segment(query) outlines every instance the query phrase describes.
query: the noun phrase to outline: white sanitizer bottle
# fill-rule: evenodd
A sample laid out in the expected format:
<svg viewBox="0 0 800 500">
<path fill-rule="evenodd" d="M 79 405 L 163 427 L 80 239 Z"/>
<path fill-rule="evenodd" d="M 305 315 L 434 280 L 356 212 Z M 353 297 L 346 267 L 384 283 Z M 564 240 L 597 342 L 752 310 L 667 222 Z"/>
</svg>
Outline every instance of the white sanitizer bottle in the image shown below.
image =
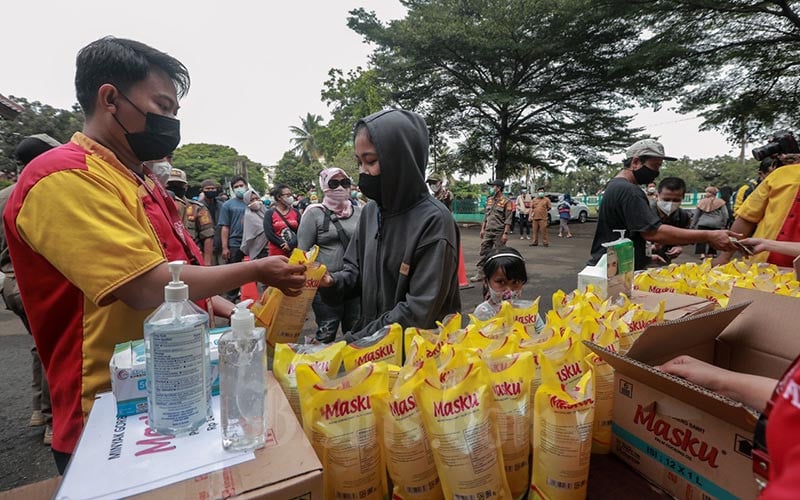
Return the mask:
<svg viewBox="0 0 800 500">
<path fill-rule="evenodd" d="M 265 443 L 266 424 L 265 415 L 265 400 L 266 392 L 265 379 L 266 365 L 265 332 L 264 328 L 255 328 L 254 316 L 247 308 L 253 300 L 246 300 L 238 304 L 231 318 L 231 330 L 222 335 L 218 344 L 220 380 L 220 405 L 222 444 L 225 449 L 236 450 L 250 450 L 263 447 Z"/>
<path fill-rule="evenodd" d="M 147 378 L 148 408 L 148 426 L 162 435 L 183 435 L 198 430 L 213 414 L 211 408 L 211 369 L 208 330 L 208 314 L 189 299 L 188 286 L 180 280 L 180 273 L 185 261 L 176 261 L 168 263 L 173 280 L 165 287 L 165 302 L 144 321 L 144 332 Z"/>
</svg>

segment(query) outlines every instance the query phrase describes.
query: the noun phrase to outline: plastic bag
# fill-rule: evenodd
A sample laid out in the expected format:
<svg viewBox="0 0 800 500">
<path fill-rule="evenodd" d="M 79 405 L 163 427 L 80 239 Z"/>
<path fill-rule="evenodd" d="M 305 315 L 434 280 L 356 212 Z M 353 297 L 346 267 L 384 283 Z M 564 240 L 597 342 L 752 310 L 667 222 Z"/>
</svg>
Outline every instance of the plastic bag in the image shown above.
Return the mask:
<svg viewBox="0 0 800 500">
<path fill-rule="evenodd" d="M 374 408 L 379 421 L 379 433 L 385 452 L 388 471 L 393 483 L 392 498 L 398 500 L 436 500 L 444 498 L 429 439 L 422 422 L 422 417 L 418 408 L 413 392 L 418 384 L 424 382 L 423 364 L 405 365 L 398 375 L 396 383 L 391 391 L 379 394 L 374 399 Z M 429 359 L 426 363 L 434 362 Z"/>
<path fill-rule="evenodd" d="M 494 401 L 486 367 L 483 362 L 474 362 L 442 378 L 436 373 L 426 373 L 425 381 L 416 387 L 414 394 L 423 417 L 424 426 L 430 438 L 437 469 L 445 498 L 450 499 L 510 499 L 511 495 L 505 475 L 501 443 L 495 419 Z"/>
<path fill-rule="evenodd" d="M 278 343 L 296 343 L 299 337 L 317 291 L 320 281 L 326 272 L 326 266 L 315 262 L 319 249 L 315 245 L 310 251 L 304 252 L 298 249 L 293 250 L 289 259 L 289 264 L 302 264 L 307 266 L 306 273 L 306 283 L 300 295 L 295 297 L 285 296 L 279 289 L 270 287 L 266 290 L 257 303 L 252 306 L 251 311 L 255 316 L 258 322 L 266 328 L 266 341 L 271 351 Z"/>
<path fill-rule="evenodd" d="M 591 452 L 594 413 L 594 398 L 593 375 L 591 371 L 586 372 L 575 385 L 564 387 L 555 375 L 555 371 L 547 359 L 542 359 L 543 381 L 536 393 L 534 405 L 533 444 L 533 470 L 530 495 L 531 499 L 582 499 L 586 498 Z"/>
<path fill-rule="evenodd" d="M 320 344 L 277 344 L 273 364 L 273 373 L 280 385 L 298 419 L 302 423 L 302 415 L 296 377 L 296 368 L 300 365 L 309 365 L 318 373 L 330 378 L 335 377 L 340 370 L 342 359 L 342 349 L 346 343 L 342 341 L 330 345 Z"/>
<path fill-rule="evenodd" d="M 386 364 L 366 363 L 340 378 L 332 379 L 323 378 L 307 365 L 300 365 L 297 369 L 298 386 L 303 396 L 301 401 L 304 429 L 314 448 L 323 466 L 323 499 L 352 499 L 385 500 L 388 496 L 384 455 L 378 437 L 377 418 L 373 410 L 373 399 L 377 394 L 385 392 L 388 385 Z"/>
<path fill-rule="evenodd" d="M 355 341 L 345 346 L 343 350 L 343 362 L 345 371 L 350 371 L 367 362 L 386 362 L 397 365 L 401 364 L 402 354 L 402 328 L 398 323 L 385 326 L 371 335 Z"/>
</svg>

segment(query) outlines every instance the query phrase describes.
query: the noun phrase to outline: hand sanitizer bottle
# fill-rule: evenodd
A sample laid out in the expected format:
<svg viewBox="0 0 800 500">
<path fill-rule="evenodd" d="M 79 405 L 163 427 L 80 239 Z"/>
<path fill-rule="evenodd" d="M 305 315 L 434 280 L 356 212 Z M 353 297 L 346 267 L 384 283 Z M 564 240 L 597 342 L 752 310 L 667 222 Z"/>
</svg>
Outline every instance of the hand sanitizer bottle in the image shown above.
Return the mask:
<svg viewBox="0 0 800 500">
<path fill-rule="evenodd" d="M 189 300 L 188 286 L 178 278 L 185 261 L 175 261 L 168 264 L 173 279 L 165 288 L 165 302 L 144 321 L 144 331 L 148 402 L 148 424 L 151 429 L 163 435 L 182 435 L 198 430 L 212 415 L 210 382 L 211 370 L 208 331 L 208 314 Z"/>
<path fill-rule="evenodd" d="M 246 300 L 236 305 L 235 311 L 231 318 L 231 330 L 222 335 L 218 344 L 220 380 L 220 403 L 222 444 L 225 449 L 236 450 L 250 450 L 263 447 L 265 443 L 266 424 L 265 415 L 265 398 L 266 394 L 265 377 L 266 365 L 265 332 L 264 328 L 255 328 L 254 316 L 247 308 L 253 300 Z"/>
</svg>

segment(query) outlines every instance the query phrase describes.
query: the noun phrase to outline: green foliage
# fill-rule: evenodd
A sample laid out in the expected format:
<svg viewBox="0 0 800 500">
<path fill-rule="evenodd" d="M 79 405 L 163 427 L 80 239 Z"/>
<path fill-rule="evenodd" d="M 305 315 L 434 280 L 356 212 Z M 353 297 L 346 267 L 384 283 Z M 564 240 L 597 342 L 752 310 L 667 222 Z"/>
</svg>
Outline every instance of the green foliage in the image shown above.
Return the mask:
<svg viewBox="0 0 800 500">
<path fill-rule="evenodd" d="M 708 186 L 712 185 L 718 187 L 729 186 L 736 189 L 748 180 L 757 177 L 758 163 L 754 159 L 744 163 L 730 156 L 716 156 L 718 157 L 696 160 L 685 158 L 675 162 L 667 162 L 661 167 L 659 179 L 671 176 L 682 178 L 686 183 L 688 192 L 696 191 L 701 192 Z"/>
<path fill-rule="evenodd" d="M 305 193 L 309 190 L 318 190 L 318 176 L 323 167 L 318 163 L 308 163 L 300 154 L 299 156 L 288 150 L 274 168 L 274 184 L 287 184 L 296 193 Z"/>
<path fill-rule="evenodd" d="M 358 120 L 387 107 L 390 103 L 388 90 L 378 79 L 376 70 L 358 68 L 351 70 L 345 76 L 341 70 L 335 68 L 330 70 L 321 95 L 326 104 L 331 110 L 332 118 L 321 135 L 319 145 L 326 158 L 331 158 L 337 155 L 346 144 L 352 143 L 352 135 L 353 129 Z"/>
<path fill-rule="evenodd" d="M 626 63 L 640 66 L 634 70 L 642 86 L 638 94 L 642 100 L 654 103 L 677 98 L 682 112 L 698 111 L 705 120 L 703 126 L 723 132 L 731 143 L 744 144 L 761 141 L 769 132 L 782 127 L 797 129 L 800 124 L 796 109 L 800 91 L 800 6 L 799 2 L 747 0 L 660 0 L 645 2 L 631 2 L 627 0 L 609 0 L 600 5 L 609 6 L 606 14 L 626 21 L 640 29 L 635 49 Z"/>
<path fill-rule="evenodd" d="M 486 186 L 483 184 L 473 184 L 467 181 L 457 180 L 449 184 L 448 188 L 453 195 L 454 199 L 461 200 L 470 199 L 475 200 L 479 199 L 482 193 L 484 193 Z"/>
<path fill-rule="evenodd" d="M 301 126 L 290 126 L 289 129 L 295 136 L 290 139 L 294 146 L 291 150 L 293 153 L 300 154 L 307 163 L 319 161 L 322 155 L 318 142 L 318 134 L 321 128 L 322 117 L 311 113 L 307 113 L 306 117 L 301 119 Z"/>
<path fill-rule="evenodd" d="M 16 172 L 16 163 L 13 157 L 14 150 L 21 140 L 27 136 L 36 134 L 45 133 L 62 143 L 67 143 L 75 132 L 82 130 L 84 121 L 83 115 L 77 104 L 70 110 L 57 109 L 37 101 L 30 102 L 26 99 L 21 97 L 9 96 L 10 99 L 23 107 L 24 111 L 12 120 L 0 119 L 0 171 L 11 172 Z"/>
<path fill-rule="evenodd" d="M 359 9 L 352 11 L 347 24 L 377 47 L 372 58 L 380 80 L 390 91 L 391 101 L 423 113 L 435 135 L 445 131 L 466 137 L 456 154 L 463 174 L 483 172 L 492 164 L 499 178 L 507 178 L 531 164 L 552 170 L 568 157 L 589 158 L 626 146 L 638 132 L 620 112 L 629 105 L 622 96 L 636 86 L 628 75 L 613 63 L 629 51 L 629 38 L 638 32 L 626 21 L 600 17 L 591 0 L 544 2 L 535 0 L 432 0 L 424 2 L 409 1 L 407 17 L 384 25 L 374 13 Z"/>
<path fill-rule="evenodd" d="M 252 187 L 263 194 L 267 186 L 264 179 L 264 166 L 250 160 L 247 156 L 241 155 L 232 147 L 222 145 L 199 143 L 182 145 L 173 154 L 173 162 L 176 167 L 185 171 L 190 186 L 196 186 L 206 179 L 212 179 L 224 184 L 237 174 L 236 168 L 242 166 L 246 167 L 248 175 L 248 180 Z"/>
<path fill-rule="evenodd" d="M 567 171 L 552 176 L 546 183 L 548 191 L 557 192 L 565 192 L 575 195 L 594 195 L 604 189 L 606 183 L 615 176 L 621 167 L 621 165 L 607 165 L 599 164 L 595 165 L 581 164 L 571 164 Z"/>
</svg>

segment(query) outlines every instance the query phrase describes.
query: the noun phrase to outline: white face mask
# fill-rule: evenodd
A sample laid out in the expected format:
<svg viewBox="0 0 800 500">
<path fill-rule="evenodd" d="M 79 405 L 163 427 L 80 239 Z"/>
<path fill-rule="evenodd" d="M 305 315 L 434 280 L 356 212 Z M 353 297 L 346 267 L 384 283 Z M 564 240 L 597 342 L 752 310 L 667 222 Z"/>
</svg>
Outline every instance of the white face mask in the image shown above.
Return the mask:
<svg viewBox="0 0 800 500">
<path fill-rule="evenodd" d="M 289 195 L 290 196 L 284 196 L 283 199 L 285 204 L 289 206 L 290 206 L 295 202 L 295 198 L 293 196 Z"/>
<path fill-rule="evenodd" d="M 657 203 L 658 208 L 664 213 L 669 215 L 678 209 L 680 204 L 676 202 L 664 201 L 658 200 Z"/>
<path fill-rule="evenodd" d="M 488 299 L 490 303 L 498 304 L 502 301 L 507 301 L 515 299 L 519 299 L 521 296 L 521 290 L 514 291 L 507 289 L 501 291 L 497 291 L 489 287 L 488 295 Z"/>
<path fill-rule="evenodd" d="M 151 170 L 161 184 L 165 187 L 170 174 L 172 167 L 170 163 L 165 161 L 158 161 L 150 165 Z"/>
<path fill-rule="evenodd" d="M 656 192 L 656 188 L 654 187 L 649 187 L 647 190 L 648 193 L 653 194 Z"/>
</svg>

